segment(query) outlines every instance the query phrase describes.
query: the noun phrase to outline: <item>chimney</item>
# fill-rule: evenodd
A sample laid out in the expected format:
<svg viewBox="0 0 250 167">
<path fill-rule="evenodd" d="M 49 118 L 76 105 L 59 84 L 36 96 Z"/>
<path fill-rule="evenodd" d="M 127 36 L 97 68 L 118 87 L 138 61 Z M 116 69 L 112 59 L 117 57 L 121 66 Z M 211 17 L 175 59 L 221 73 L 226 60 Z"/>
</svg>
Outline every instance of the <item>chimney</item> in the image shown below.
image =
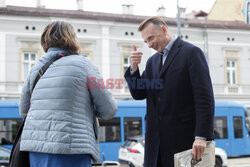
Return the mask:
<svg viewBox="0 0 250 167">
<path fill-rule="evenodd" d="M 185 18 L 186 17 L 185 12 L 186 12 L 186 8 L 184 8 L 180 7 L 180 16 L 181 18 Z"/>
<path fill-rule="evenodd" d="M 157 16 L 164 16 L 165 18 L 166 14 L 166 11 L 164 6 L 163 5 L 157 9 Z"/>
<path fill-rule="evenodd" d="M 129 4 L 123 4 L 122 6 L 123 10 L 123 14 L 133 15 L 133 14 L 134 10 L 133 12 L 134 6 L 135 5 Z"/>
<path fill-rule="evenodd" d="M 6 3 L 5 0 L 0 0 L 0 7 L 6 7 Z"/>
<path fill-rule="evenodd" d="M 83 0 L 77 0 L 77 9 L 83 11 Z"/>
<path fill-rule="evenodd" d="M 36 0 L 36 7 L 39 8 L 45 8 L 45 5 L 42 5 L 42 0 Z"/>
</svg>

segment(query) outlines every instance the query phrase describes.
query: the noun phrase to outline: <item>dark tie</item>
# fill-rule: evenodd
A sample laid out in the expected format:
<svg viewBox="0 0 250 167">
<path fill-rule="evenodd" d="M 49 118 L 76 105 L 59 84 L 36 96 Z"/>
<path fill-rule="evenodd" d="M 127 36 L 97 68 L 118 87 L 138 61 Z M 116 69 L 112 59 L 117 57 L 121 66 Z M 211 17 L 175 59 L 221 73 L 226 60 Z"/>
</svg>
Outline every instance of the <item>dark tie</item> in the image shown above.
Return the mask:
<svg viewBox="0 0 250 167">
<path fill-rule="evenodd" d="M 164 54 L 167 54 L 168 52 L 168 51 L 165 47 L 163 51 L 159 53 L 161 56 L 161 61 L 159 62 L 161 62 L 160 66 L 160 70 L 161 72 L 161 68 L 162 68 L 164 64 L 162 64 L 166 62 L 164 62 L 163 62 L 163 58 Z M 164 60 L 166 61 L 166 59 Z"/>
<path fill-rule="evenodd" d="M 160 62 L 159 69 L 159 73 L 160 73 L 162 66 L 162 61 L 164 53 L 165 52 L 159 52 L 160 56 Z"/>
</svg>

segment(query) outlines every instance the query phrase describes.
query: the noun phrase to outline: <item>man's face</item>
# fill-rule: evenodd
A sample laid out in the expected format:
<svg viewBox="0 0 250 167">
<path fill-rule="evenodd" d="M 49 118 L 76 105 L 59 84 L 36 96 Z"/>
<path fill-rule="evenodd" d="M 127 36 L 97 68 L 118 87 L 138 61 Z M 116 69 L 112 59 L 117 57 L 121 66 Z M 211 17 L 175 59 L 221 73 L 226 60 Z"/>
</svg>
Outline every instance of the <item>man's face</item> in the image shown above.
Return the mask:
<svg viewBox="0 0 250 167">
<path fill-rule="evenodd" d="M 166 35 L 168 34 L 167 29 L 163 26 L 155 25 L 152 23 L 148 23 L 141 32 L 142 37 L 145 43 L 147 43 L 148 47 L 151 48 L 152 48 L 158 52 L 159 52 L 163 51 L 168 42 Z"/>
</svg>

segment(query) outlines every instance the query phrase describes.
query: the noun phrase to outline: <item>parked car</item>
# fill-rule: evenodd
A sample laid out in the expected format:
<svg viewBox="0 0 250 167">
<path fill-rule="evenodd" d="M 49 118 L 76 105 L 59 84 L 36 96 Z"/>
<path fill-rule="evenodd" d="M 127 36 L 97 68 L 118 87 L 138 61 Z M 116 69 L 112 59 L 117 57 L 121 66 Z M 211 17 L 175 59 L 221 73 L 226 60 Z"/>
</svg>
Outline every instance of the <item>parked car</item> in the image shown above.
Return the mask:
<svg viewBox="0 0 250 167">
<path fill-rule="evenodd" d="M 0 146 L 0 167 L 8 167 L 10 155 L 11 150 L 10 150 L 7 148 Z"/>
<path fill-rule="evenodd" d="M 119 162 L 113 161 L 103 161 L 105 162 L 94 163 L 93 162 L 92 167 L 120 167 L 120 166 Z"/>
<path fill-rule="evenodd" d="M 126 164 L 130 166 L 128 167 L 143 167 L 144 159 L 144 151 L 145 141 L 144 136 L 136 136 L 128 139 L 125 143 L 120 146 L 119 153 L 119 160 L 120 164 Z M 227 165 L 227 155 L 225 151 L 223 149 L 215 147 L 215 156 L 216 161 L 215 163 L 215 167 L 226 167 Z"/>
<path fill-rule="evenodd" d="M 144 151 L 145 141 L 144 136 L 135 136 L 137 137 L 129 138 L 125 143 L 120 146 L 119 151 L 119 160 L 120 164 L 126 164 L 130 166 L 128 167 L 143 167 L 144 159 Z"/>
<path fill-rule="evenodd" d="M 215 150 L 215 162 L 216 160 L 215 165 L 215 167 L 227 167 L 227 155 L 226 151 L 221 148 L 216 147 Z"/>
</svg>

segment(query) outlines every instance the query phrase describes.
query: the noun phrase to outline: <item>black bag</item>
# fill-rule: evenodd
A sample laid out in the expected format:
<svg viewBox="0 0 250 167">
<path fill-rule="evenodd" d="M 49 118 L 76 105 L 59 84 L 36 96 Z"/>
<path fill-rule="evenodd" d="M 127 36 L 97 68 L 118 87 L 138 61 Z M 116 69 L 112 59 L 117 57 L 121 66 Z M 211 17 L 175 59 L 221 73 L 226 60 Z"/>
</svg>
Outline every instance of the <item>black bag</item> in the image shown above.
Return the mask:
<svg viewBox="0 0 250 167">
<path fill-rule="evenodd" d="M 30 166 L 29 159 L 29 152 L 25 151 L 20 151 L 20 148 L 21 136 L 25 122 L 25 118 L 24 121 L 22 123 L 21 127 L 20 127 L 16 136 L 14 142 L 11 152 L 9 162 L 10 167 L 28 167 Z M 32 92 L 35 87 L 35 86 L 40 78 L 46 71 L 53 62 L 64 56 L 67 56 L 67 54 L 63 53 L 65 54 L 60 53 L 48 62 L 40 69 L 36 78 L 34 82 L 34 84 L 32 90 Z"/>
<path fill-rule="evenodd" d="M 30 166 L 29 161 L 29 152 L 21 151 L 20 152 L 20 147 L 21 135 L 24 125 L 25 120 L 24 120 L 21 125 L 16 136 L 11 152 L 9 162 L 10 167 L 28 167 Z"/>
</svg>

